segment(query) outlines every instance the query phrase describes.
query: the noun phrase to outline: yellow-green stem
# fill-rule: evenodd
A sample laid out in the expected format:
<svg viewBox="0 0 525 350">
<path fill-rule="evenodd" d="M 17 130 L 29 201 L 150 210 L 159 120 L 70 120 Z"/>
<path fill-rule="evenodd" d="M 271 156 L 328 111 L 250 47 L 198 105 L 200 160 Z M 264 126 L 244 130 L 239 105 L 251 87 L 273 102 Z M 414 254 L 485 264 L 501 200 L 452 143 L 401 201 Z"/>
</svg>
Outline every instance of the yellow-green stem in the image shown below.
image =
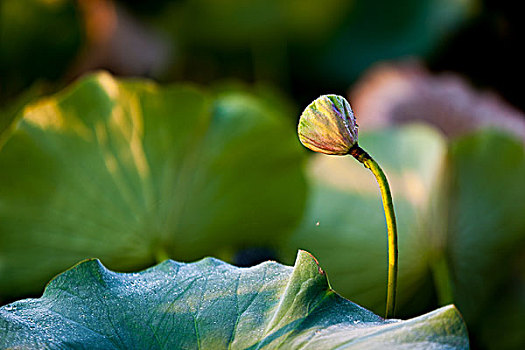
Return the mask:
<svg viewBox="0 0 525 350">
<path fill-rule="evenodd" d="M 397 232 L 396 220 L 390 188 L 386 176 L 380 167 L 367 152 L 362 149 L 356 144 L 350 149 L 349 153 L 373 173 L 378 183 L 380 188 L 387 226 L 388 246 L 388 266 L 387 289 L 387 297 L 385 318 L 393 317 L 395 309 L 397 281 L 398 265 Z"/>
<path fill-rule="evenodd" d="M 158 247 L 155 253 L 155 259 L 157 263 L 160 263 L 168 259 L 169 259 L 169 255 L 165 248 L 161 247 Z"/>
</svg>

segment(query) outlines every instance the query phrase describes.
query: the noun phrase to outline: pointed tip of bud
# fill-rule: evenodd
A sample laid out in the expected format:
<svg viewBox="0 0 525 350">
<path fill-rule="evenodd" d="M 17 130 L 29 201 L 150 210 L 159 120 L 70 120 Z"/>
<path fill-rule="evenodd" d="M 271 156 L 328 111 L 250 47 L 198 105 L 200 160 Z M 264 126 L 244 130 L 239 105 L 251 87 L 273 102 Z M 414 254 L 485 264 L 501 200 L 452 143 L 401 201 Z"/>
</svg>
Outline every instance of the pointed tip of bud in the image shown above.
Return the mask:
<svg viewBox="0 0 525 350">
<path fill-rule="evenodd" d="M 314 151 L 332 155 L 346 155 L 354 145 L 357 144 L 358 136 L 358 126 L 353 112 L 348 102 L 344 97 L 337 95 L 322 95 L 314 101 L 305 109 L 301 115 L 298 127 L 298 132 L 301 143 L 306 147 Z"/>
</svg>

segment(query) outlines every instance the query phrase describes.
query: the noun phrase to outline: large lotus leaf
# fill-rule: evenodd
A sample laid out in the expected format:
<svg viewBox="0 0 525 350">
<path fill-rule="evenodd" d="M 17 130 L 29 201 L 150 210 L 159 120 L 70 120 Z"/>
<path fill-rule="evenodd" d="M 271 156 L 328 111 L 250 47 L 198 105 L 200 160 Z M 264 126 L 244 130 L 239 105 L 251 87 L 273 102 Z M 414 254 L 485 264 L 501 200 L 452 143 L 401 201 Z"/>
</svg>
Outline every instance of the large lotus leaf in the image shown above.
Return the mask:
<svg viewBox="0 0 525 350">
<path fill-rule="evenodd" d="M 142 268 L 163 257 L 172 256 L 184 260 L 232 250 L 239 246 L 271 245 L 287 234 L 299 219 L 304 205 L 305 187 L 301 166 L 303 154 L 288 118 L 270 104 L 247 93 L 230 92 L 214 96 L 193 87 L 178 85 L 162 88 L 145 81 L 118 81 L 103 72 L 84 79 L 64 92 L 25 108 L 8 130 L 0 155 L 0 296 L 11 296 L 39 290 L 48 279 L 77 261 L 92 257 L 103 258 L 110 267 L 124 270 Z"/>
<path fill-rule="evenodd" d="M 384 313 L 385 307 L 387 260 L 387 249 L 386 226 L 378 185 L 371 172 L 350 156 L 344 157 L 320 155 L 313 158 L 309 170 L 313 190 L 302 223 L 290 240 L 288 253 L 298 248 L 307 249 L 320 258 L 331 273 L 331 281 L 335 289 L 345 296 L 379 313 Z M 398 309 L 404 314 L 413 313 L 426 306 L 433 295 L 432 277 L 429 273 L 430 261 L 434 260 L 434 250 L 438 244 L 427 229 L 425 223 L 435 185 L 438 179 L 446 148 L 445 141 L 438 132 L 427 127 L 414 125 L 397 129 L 389 129 L 360 135 L 360 145 L 371 154 L 383 168 L 391 184 L 395 210 L 398 219 L 399 255 Z"/>
<path fill-rule="evenodd" d="M 252 268 L 238 268 L 212 258 L 186 264 L 170 260 L 139 273 L 117 273 L 107 270 L 97 259 L 83 262 L 55 278 L 46 288 L 41 298 L 22 300 L 0 308 L 0 348 L 69 348 L 114 349 L 126 348 L 149 349 L 271 349 L 284 347 L 292 349 L 363 349 L 380 348 L 401 349 L 428 348 L 465 349 L 469 347 L 466 328 L 457 310 L 451 305 L 407 321 L 385 320 L 369 311 L 341 297 L 330 289 L 326 275 L 309 253 L 300 250 L 294 268 L 267 261 Z"/>
<path fill-rule="evenodd" d="M 452 144 L 449 152 L 448 161 L 451 182 L 447 190 L 449 217 L 447 244 L 454 290 L 454 299 L 462 311 L 477 340 L 487 348 L 500 349 L 516 349 L 525 347 L 524 321 L 525 317 L 525 300 L 523 292 L 525 284 L 524 258 L 525 240 L 525 150 L 522 142 L 507 135 L 487 130 L 462 138 Z M 506 334 L 504 338 L 496 339 L 495 334 Z"/>
</svg>

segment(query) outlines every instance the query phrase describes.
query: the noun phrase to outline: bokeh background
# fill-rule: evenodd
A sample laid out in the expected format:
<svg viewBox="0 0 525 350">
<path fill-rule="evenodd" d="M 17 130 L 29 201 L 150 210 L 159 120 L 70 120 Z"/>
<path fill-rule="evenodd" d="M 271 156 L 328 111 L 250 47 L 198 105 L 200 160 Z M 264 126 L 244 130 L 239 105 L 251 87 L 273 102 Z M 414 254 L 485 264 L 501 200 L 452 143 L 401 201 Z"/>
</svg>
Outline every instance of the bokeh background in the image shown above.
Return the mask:
<svg viewBox="0 0 525 350">
<path fill-rule="evenodd" d="M 448 303 L 455 303 L 466 319 L 473 349 L 517 349 L 525 347 L 525 161 L 525 100 L 522 87 L 525 76 L 524 29 L 518 2 L 487 0 L 322 0 L 185 0 L 127 1 L 92 0 L 4 0 L 0 1 L 0 137 L 28 102 L 56 93 L 87 73 L 103 69 L 118 77 L 144 77 L 165 85 L 184 81 L 219 90 L 243 88 L 264 91 L 265 98 L 279 107 L 293 131 L 302 109 L 320 94 L 333 93 L 347 96 L 359 120 L 362 144 L 381 162 L 391 179 L 401 233 L 401 261 L 398 318 L 412 317 Z M 310 250 L 324 267 L 335 291 L 382 315 L 386 272 L 384 221 L 373 177 L 351 161 L 313 155 L 305 150 L 302 165 L 308 187 L 297 209 L 300 217 L 276 244 L 261 236 L 212 253 L 239 266 L 249 266 L 271 258 L 291 265 L 297 248 Z M 0 294 L 2 303 L 18 298 L 37 295 L 42 286 Z M 182 260 L 198 259 L 200 253 L 186 254 L 175 249 L 165 257 Z M 143 268 L 142 263 L 121 269 Z M 8 278 L 0 276 L 3 285 L 9 284 Z M 0 220 L 0 245 L 4 233 Z"/>
</svg>

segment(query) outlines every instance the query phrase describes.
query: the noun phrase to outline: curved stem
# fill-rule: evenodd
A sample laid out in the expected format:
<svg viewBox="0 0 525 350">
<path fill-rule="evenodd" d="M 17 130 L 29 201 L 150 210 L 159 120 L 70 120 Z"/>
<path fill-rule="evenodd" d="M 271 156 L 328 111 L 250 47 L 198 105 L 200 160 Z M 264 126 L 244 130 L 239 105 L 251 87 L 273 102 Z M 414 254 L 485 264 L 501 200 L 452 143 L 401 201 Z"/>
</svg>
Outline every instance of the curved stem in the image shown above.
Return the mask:
<svg viewBox="0 0 525 350">
<path fill-rule="evenodd" d="M 387 289 L 386 314 L 385 318 L 393 317 L 395 308 L 396 291 L 397 285 L 398 262 L 397 231 L 396 221 L 390 188 L 386 176 L 380 167 L 370 155 L 356 144 L 350 149 L 349 153 L 373 173 L 378 183 L 380 188 L 387 226 L 388 244 L 388 266 Z"/>
</svg>

